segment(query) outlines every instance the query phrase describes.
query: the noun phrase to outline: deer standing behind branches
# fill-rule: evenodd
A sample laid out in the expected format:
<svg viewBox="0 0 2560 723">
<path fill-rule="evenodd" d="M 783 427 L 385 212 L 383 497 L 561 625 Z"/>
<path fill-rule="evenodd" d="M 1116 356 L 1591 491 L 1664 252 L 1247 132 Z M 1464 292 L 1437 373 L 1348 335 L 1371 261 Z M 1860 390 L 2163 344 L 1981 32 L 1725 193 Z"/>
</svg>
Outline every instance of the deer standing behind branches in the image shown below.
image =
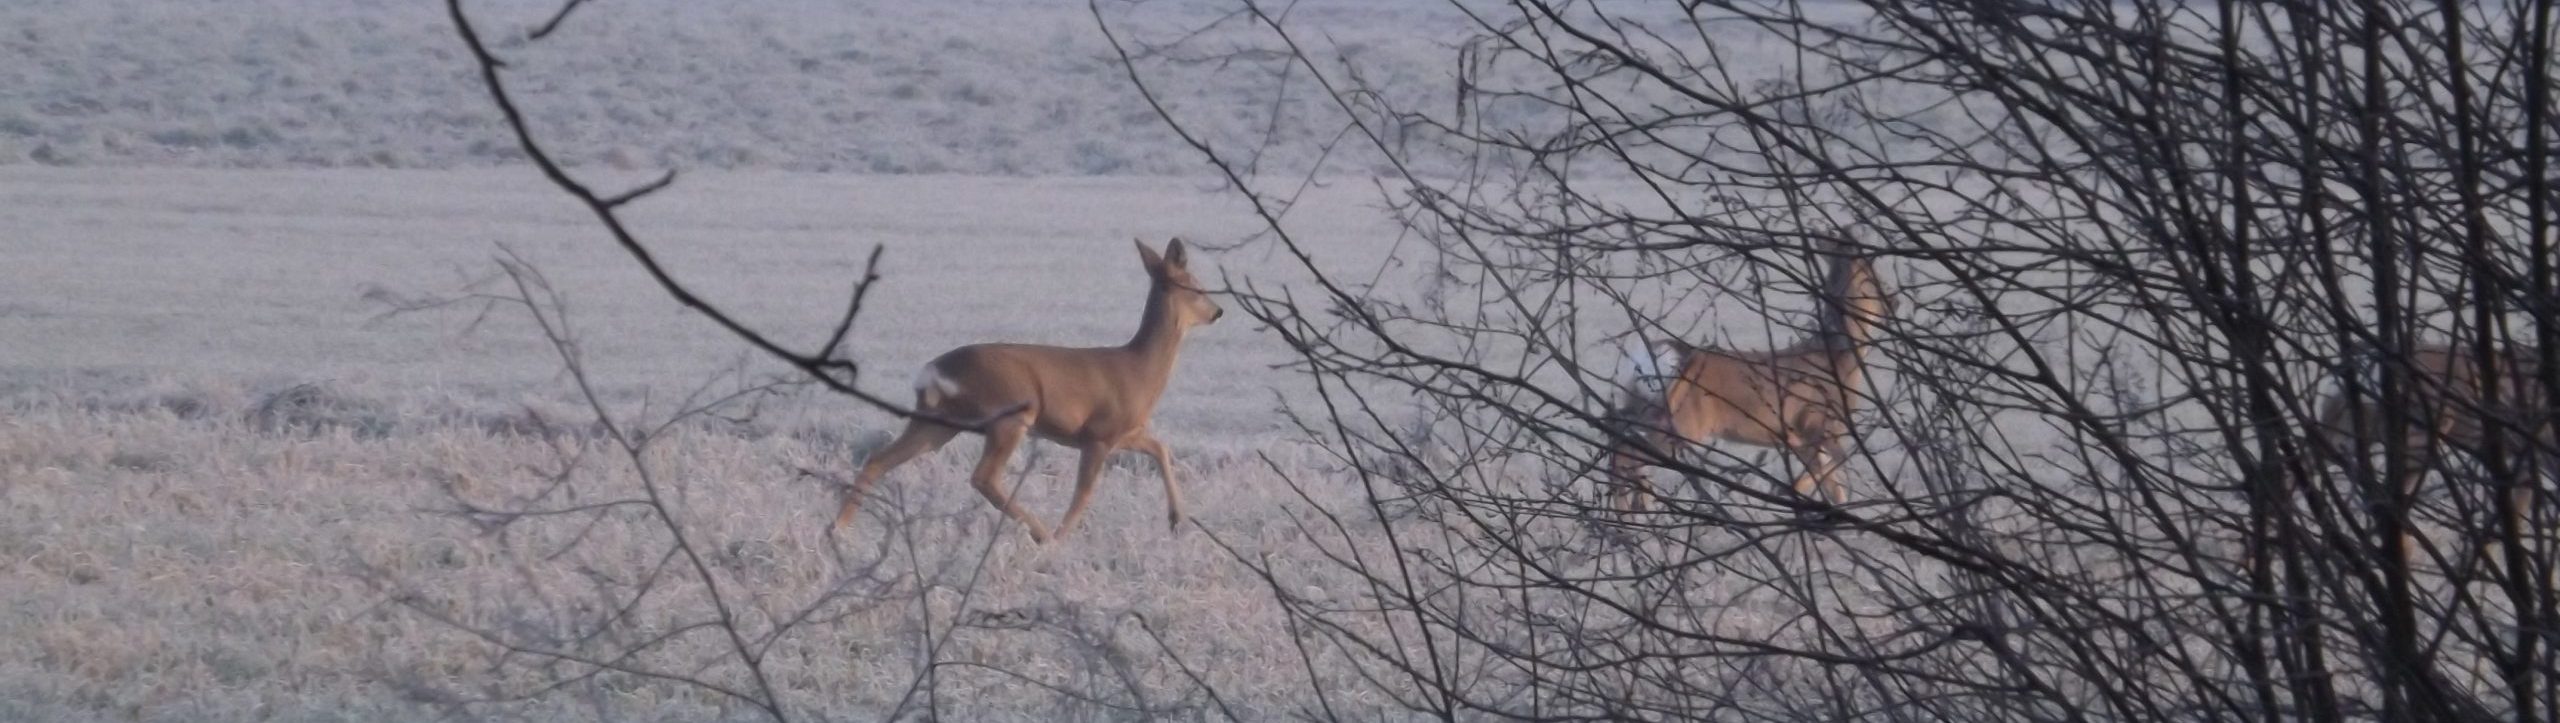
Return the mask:
<svg viewBox="0 0 2560 723">
<path fill-rule="evenodd" d="M 1786 347 L 1762 351 L 1732 351 L 1666 339 L 1653 342 L 1631 341 L 1617 379 L 1620 394 L 1611 416 L 1622 435 L 1608 455 L 1614 507 L 1630 511 L 1642 510 L 1654 495 L 1644 479 L 1644 469 L 1685 447 L 1721 440 L 1786 450 L 1803 466 L 1792 487 L 1800 494 L 1813 495 L 1818 482 L 1834 505 L 1847 501 L 1839 477 L 1850 415 L 1862 394 L 1866 373 L 1864 358 L 1875 328 L 1890 310 L 1888 296 L 1869 259 L 1838 248 L 1823 290 L 1817 326 L 1810 335 Z"/>
<path fill-rule="evenodd" d="M 2472 350 L 2447 344 L 2424 344 L 2410 349 L 2403 374 L 2404 446 L 2409 455 L 2390 483 L 2404 495 L 2414 495 L 2420 478 L 2428 469 L 2441 469 L 2450 452 L 2485 462 L 2493 435 L 2501 444 L 2502 458 L 2526 467 L 2509 471 L 2509 518 L 2517 535 L 2532 532 L 2525 524 L 2538 484 L 2537 478 L 2560 474 L 2560 420 L 2555 419 L 2549 391 L 2543 383 L 2538 349 L 2522 344 L 2506 345 L 2485 364 Z M 2344 386 L 2322 401 L 2313 433 L 2313 458 L 2354 471 L 2373 462 L 2368 451 L 2389 441 L 2384 414 L 2371 383 L 2363 394 L 2351 396 Z M 2350 357 L 2350 368 L 2364 371 L 2377 360 Z M 2404 534 L 2403 559 L 2418 548 L 2415 539 Z M 2505 545 L 2519 544 L 2501 531 L 2489 531 Z"/>
<path fill-rule="evenodd" d="M 1152 282 L 1139 328 L 1129 343 L 1117 347 L 1074 348 L 1019 344 L 975 344 L 948 351 L 923 367 L 916 381 L 917 411 L 900 436 L 870 456 L 847 493 L 834 526 L 841 528 L 853 519 L 870 487 L 889 471 L 919 455 L 939 449 L 962 430 L 927 419 L 984 419 L 985 448 L 971 482 L 993 505 L 1028 528 L 1035 541 L 1045 544 L 1054 536 L 1000 487 L 1004 466 L 1027 434 L 1075 448 L 1082 453 L 1074 496 L 1055 533 L 1060 538 L 1072 531 L 1087 508 L 1106 459 L 1119 450 L 1141 451 L 1153 456 L 1162 475 L 1170 525 L 1177 530 L 1185 517 L 1168 450 L 1149 430 L 1150 415 L 1170 378 L 1187 329 L 1216 321 L 1224 314 L 1189 273 L 1184 242 L 1173 239 L 1161 255 L 1141 241 L 1135 244 Z"/>
</svg>

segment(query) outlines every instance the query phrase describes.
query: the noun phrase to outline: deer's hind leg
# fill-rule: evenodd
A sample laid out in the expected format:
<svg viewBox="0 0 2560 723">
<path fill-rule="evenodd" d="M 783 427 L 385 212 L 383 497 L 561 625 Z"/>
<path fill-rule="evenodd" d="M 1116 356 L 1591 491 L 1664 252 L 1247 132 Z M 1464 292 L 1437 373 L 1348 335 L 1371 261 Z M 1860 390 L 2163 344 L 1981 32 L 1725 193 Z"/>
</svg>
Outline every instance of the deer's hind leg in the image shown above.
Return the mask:
<svg viewBox="0 0 2560 723">
<path fill-rule="evenodd" d="M 920 455 L 939 449 L 958 433 L 956 429 L 919 419 L 912 420 L 898 437 L 870 455 L 845 496 L 834 526 L 841 529 L 854 518 L 871 487 L 888 472 Z"/>
<path fill-rule="evenodd" d="M 1046 544 L 1051 538 L 1045 526 L 1008 495 L 1002 486 L 1005 467 L 1011 456 L 1027 435 L 1034 415 L 1025 412 L 994 422 L 986 431 L 987 442 L 981 459 L 972 476 L 973 486 L 995 506 L 1008 516 L 1024 525 L 1037 543 Z"/>
<path fill-rule="evenodd" d="M 1673 431 L 1647 426 L 1640 422 L 1629 421 L 1628 433 L 1630 439 L 1613 444 L 1607 453 L 1605 501 L 1614 510 L 1629 513 L 1644 512 L 1660 501 L 1647 478 L 1647 468 L 1654 466 L 1645 456 L 1657 452 L 1675 455 L 1690 444 L 1689 438 L 1680 436 Z"/>
<path fill-rule="evenodd" d="M 1611 508 L 1623 512 L 1642 512 L 1649 508 L 1654 497 L 1646 477 L 1647 466 L 1635 450 L 1622 446 L 1609 452 L 1607 479 L 1609 483 L 1606 496 Z"/>
<path fill-rule="evenodd" d="M 1062 538 L 1075 530 L 1087 508 L 1091 498 L 1097 486 L 1098 478 L 1109 456 L 1116 450 L 1105 442 L 1082 445 L 1077 479 L 1070 505 L 1062 517 L 1056 530 L 1057 537 Z"/>
</svg>

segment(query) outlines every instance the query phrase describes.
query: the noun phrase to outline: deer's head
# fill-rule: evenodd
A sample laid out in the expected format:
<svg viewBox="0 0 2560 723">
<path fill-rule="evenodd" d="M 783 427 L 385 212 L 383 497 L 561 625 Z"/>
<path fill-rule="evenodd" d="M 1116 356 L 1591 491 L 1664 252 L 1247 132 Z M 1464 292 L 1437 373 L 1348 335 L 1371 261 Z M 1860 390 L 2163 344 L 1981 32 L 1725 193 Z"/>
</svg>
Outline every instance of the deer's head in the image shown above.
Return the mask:
<svg viewBox="0 0 2560 723">
<path fill-rule="evenodd" d="M 1169 242 L 1162 254 L 1150 248 L 1141 240 L 1134 242 L 1153 283 L 1151 295 L 1171 311 L 1180 326 L 1185 327 L 1210 324 L 1222 317 L 1223 311 L 1201 287 L 1187 266 L 1188 256 L 1184 242 L 1178 237 Z"/>
</svg>

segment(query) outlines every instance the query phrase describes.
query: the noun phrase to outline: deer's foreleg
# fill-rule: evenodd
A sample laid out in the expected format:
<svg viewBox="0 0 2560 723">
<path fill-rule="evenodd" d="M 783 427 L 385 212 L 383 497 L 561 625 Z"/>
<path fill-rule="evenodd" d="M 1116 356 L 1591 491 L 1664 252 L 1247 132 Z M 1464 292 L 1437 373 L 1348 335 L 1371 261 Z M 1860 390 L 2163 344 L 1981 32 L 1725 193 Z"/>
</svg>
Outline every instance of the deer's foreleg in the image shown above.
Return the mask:
<svg viewBox="0 0 2560 723">
<path fill-rule="evenodd" d="M 1819 454 L 1822 466 L 1820 476 L 1821 484 L 1834 505 L 1842 505 L 1846 503 L 1845 486 L 1841 479 L 1841 473 L 1846 461 L 1845 451 L 1838 438 L 1834 437 L 1827 443 L 1821 447 Z"/>
<path fill-rule="evenodd" d="M 1130 448 L 1146 452 L 1152 456 L 1156 462 L 1163 482 L 1168 511 L 1168 521 L 1171 529 L 1178 531 L 1186 517 L 1183 507 L 1181 493 L 1174 476 L 1169 450 L 1165 444 L 1149 435 L 1143 434 L 1130 444 Z"/>
</svg>

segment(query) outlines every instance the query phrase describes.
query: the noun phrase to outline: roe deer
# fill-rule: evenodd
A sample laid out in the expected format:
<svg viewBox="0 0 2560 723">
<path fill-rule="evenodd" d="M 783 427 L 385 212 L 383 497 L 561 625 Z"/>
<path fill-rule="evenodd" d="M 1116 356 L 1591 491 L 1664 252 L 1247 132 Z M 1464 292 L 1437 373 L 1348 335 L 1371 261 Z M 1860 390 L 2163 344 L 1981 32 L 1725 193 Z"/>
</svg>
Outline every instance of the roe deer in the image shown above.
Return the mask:
<svg viewBox="0 0 2560 723">
<path fill-rule="evenodd" d="M 1609 473 L 1616 508 L 1638 512 L 1653 495 L 1643 476 L 1649 454 L 1676 454 L 1678 449 L 1718 439 L 1786 450 L 1804 466 L 1792 487 L 1810 497 L 1819 482 L 1835 505 L 1847 500 L 1838 476 L 1850 413 L 1856 408 L 1865 376 L 1863 357 L 1875 328 L 1890 310 L 1886 291 L 1868 259 L 1844 252 L 1836 258 L 1824 287 L 1817 327 L 1811 335 L 1783 348 L 1761 351 L 1732 351 L 1666 339 L 1648 345 L 1631 340 L 1617 380 L 1622 394 L 1611 415 L 1626 438 L 1610 449 Z"/>
<path fill-rule="evenodd" d="M 2528 464 L 2519 476 L 2560 474 L 2560 420 L 2555 420 L 2536 348 L 2520 344 L 2507 346 L 2484 370 L 2480 358 L 2469 349 L 2447 344 L 2425 344 L 2409 350 L 2402 405 L 2408 410 L 2403 440 L 2410 455 L 2396 479 L 2386 481 L 2413 496 L 2420 477 L 2429 469 L 2440 469 L 2449 451 L 2476 459 L 2485 454 L 2492 435 L 2497 435 L 2508 458 Z M 2323 399 L 2311 437 L 2313 459 L 2355 471 L 2372 462 L 2363 442 L 2378 446 L 2389 440 L 2376 390 L 2352 399 L 2343 388 Z M 2516 479 L 2509 497 L 2519 530 L 2534 498 L 2536 479 Z M 2404 534 L 2403 554 L 2416 550 L 2415 540 Z M 2485 397 L 2483 383 L 2495 380 L 2494 398 Z M 2367 360 L 2349 366 L 2362 369 Z"/>
<path fill-rule="evenodd" d="M 1138 330 L 1127 344 L 1113 347 L 1073 348 L 1018 344 L 976 344 L 948 351 L 923 367 L 916 381 L 916 410 L 943 420 L 983 419 L 986 446 L 972 477 L 973 486 L 993 505 L 1028 528 L 1035 541 L 1045 544 L 1054 536 L 1007 494 L 999 482 L 1007 461 L 1027 434 L 1079 449 L 1082 454 L 1074 496 L 1055 533 L 1060 538 L 1072 531 L 1087 507 L 1107 457 L 1120 449 L 1151 454 L 1162 475 L 1170 525 L 1178 530 L 1184 514 L 1167 447 L 1149 432 L 1149 418 L 1171 375 L 1187 329 L 1216 321 L 1224 314 L 1190 274 L 1183 240 L 1173 239 L 1161 255 L 1140 241 L 1136 247 L 1152 282 Z M 870 456 L 848 492 L 835 523 L 840 529 L 855 517 L 865 494 L 884 474 L 919 455 L 940 448 L 962 430 L 914 416 L 900 436 Z"/>
</svg>

